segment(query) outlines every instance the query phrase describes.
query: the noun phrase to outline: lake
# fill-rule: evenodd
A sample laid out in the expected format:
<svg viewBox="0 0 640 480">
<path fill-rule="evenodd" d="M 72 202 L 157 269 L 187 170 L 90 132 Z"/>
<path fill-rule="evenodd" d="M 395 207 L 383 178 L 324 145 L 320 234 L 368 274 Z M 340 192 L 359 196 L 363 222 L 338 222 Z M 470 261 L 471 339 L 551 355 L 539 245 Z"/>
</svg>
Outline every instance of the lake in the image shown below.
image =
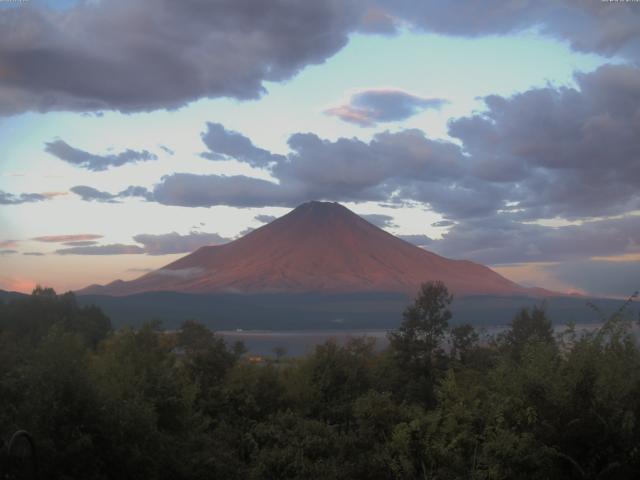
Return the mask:
<svg viewBox="0 0 640 480">
<path fill-rule="evenodd" d="M 381 350 L 388 346 L 387 329 L 345 330 L 285 330 L 281 331 L 259 330 L 225 331 L 216 332 L 223 336 L 228 343 L 232 343 L 236 341 L 242 341 L 247 348 L 249 354 L 261 356 L 274 356 L 274 348 L 279 347 L 285 348 L 287 357 L 297 357 L 312 353 L 315 347 L 333 338 L 340 344 L 345 344 L 349 338 L 360 337 L 374 338 L 376 342 L 376 349 Z M 482 340 L 486 340 L 490 337 L 499 333 L 507 328 L 505 325 L 500 325 L 476 329 L 480 334 Z M 586 331 L 596 328 L 602 324 L 596 323 L 584 323 L 575 325 L 577 332 Z M 559 333 L 566 329 L 565 325 L 555 325 L 554 330 Z M 633 323 L 633 332 L 638 336 L 640 332 L 637 324 Z"/>
</svg>

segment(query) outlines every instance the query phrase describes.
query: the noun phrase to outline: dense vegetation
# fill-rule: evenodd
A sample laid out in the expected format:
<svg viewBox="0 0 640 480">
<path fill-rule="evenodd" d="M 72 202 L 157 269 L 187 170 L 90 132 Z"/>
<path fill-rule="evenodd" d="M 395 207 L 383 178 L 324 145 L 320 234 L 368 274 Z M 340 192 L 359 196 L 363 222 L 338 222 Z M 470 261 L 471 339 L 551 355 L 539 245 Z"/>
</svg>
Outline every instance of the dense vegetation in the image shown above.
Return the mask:
<svg viewBox="0 0 640 480">
<path fill-rule="evenodd" d="M 109 320 L 98 308 L 78 307 L 72 294 L 57 295 L 52 290 L 37 288 L 30 297 L 0 304 L 0 432 L 6 435 L 23 428 L 31 432 L 38 447 L 42 479 L 381 479 L 640 478 L 640 351 L 622 309 L 595 331 L 580 334 L 570 327 L 556 338 L 542 307 L 519 312 L 508 330 L 488 343 L 479 341 L 478 333 L 469 325 L 450 328 L 450 297 L 442 283 L 425 284 L 413 304 L 406 309 L 402 326 L 390 335 L 390 347 L 378 353 L 370 339 L 356 337 L 343 346 L 331 341 L 317 347 L 313 354 L 301 359 L 276 358 L 259 364 L 249 362 L 241 345 L 231 346 L 198 323 L 186 321 L 177 332 L 162 332 L 157 324 L 112 331 Z"/>
</svg>

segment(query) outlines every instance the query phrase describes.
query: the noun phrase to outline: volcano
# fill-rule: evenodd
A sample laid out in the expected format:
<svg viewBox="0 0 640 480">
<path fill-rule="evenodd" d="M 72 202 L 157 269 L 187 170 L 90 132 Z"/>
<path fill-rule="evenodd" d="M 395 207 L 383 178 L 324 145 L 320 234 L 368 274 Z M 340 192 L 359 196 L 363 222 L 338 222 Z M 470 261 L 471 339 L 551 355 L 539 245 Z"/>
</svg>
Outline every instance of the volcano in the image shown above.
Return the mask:
<svg viewBox="0 0 640 480">
<path fill-rule="evenodd" d="M 544 296 L 552 293 L 539 289 L 525 288 L 507 279 L 487 267 L 470 261 L 448 259 L 413 245 L 373 225 L 340 204 L 312 201 L 301 205 L 285 215 L 230 243 L 216 246 L 206 246 L 162 268 L 131 281 L 118 280 L 105 286 L 93 285 L 77 293 L 83 294 L 124 295 L 157 291 L 192 293 L 299 293 L 312 292 L 335 293 L 368 292 L 398 292 L 413 295 L 422 282 L 440 280 L 456 295 Z"/>
</svg>

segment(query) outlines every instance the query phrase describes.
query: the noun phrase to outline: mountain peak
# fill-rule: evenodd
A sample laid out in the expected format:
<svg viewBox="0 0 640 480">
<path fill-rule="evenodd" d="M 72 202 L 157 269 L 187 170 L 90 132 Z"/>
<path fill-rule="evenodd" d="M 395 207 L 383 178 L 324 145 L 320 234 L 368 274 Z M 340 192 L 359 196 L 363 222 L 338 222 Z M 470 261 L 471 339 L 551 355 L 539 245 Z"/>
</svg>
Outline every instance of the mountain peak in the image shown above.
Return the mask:
<svg viewBox="0 0 640 480">
<path fill-rule="evenodd" d="M 290 214 L 309 214 L 320 215 L 333 214 L 352 215 L 357 216 L 351 210 L 336 202 L 314 201 L 316 200 L 303 203 L 290 212 Z"/>
<path fill-rule="evenodd" d="M 442 280 L 454 294 L 532 295 L 536 293 L 512 282 L 486 267 L 469 261 L 450 260 L 410 244 L 373 225 L 342 205 L 331 202 L 310 201 L 302 204 L 283 216 L 232 242 L 223 245 L 204 247 L 162 268 L 131 281 L 83 292 L 122 295 L 151 291 L 171 291 L 195 293 L 231 292 L 238 293 L 317 292 L 336 293 L 367 292 L 400 292 L 414 294 L 424 281 Z"/>
</svg>

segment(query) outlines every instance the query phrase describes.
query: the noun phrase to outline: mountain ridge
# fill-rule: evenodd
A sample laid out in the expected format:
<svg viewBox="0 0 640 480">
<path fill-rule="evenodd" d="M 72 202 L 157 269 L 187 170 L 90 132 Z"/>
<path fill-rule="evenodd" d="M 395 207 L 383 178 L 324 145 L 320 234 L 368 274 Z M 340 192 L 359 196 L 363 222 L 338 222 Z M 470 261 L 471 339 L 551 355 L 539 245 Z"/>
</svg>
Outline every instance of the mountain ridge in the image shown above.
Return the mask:
<svg viewBox="0 0 640 480">
<path fill-rule="evenodd" d="M 104 286 L 93 285 L 77 292 L 83 294 L 125 295 L 153 291 L 170 291 L 190 293 L 285 293 L 320 292 L 332 293 L 349 292 L 399 292 L 413 294 L 423 281 L 440 280 L 456 295 L 523 295 L 541 297 L 561 294 L 537 288 L 526 288 L 503 277 L 486 266 L 466 260 L 451 260 L 411 244 L 375 226 L 340 204 L 314 201 L 302 204 L 283 216 L 227 244 L 203 247 L 161 268 L 130 281 L 117 280 Z"/>
</svg>

